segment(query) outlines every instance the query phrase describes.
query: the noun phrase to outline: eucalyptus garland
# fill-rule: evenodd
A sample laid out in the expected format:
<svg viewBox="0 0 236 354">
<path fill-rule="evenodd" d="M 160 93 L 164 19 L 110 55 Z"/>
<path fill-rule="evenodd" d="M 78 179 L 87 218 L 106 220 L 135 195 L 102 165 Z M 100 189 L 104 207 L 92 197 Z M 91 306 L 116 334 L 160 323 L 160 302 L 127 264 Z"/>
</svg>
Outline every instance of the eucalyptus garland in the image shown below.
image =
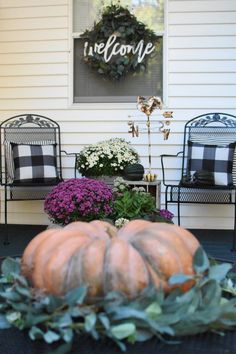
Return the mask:
<svg viewBox="0 0 236 354">
<path fill-rule="evenodd" d="M 148 61 L 151 55 L 155 54 L 156 49 L 155 46 L 160 38 L 150 29 L 143 23 L 137 20 L 137 19 L 127 8 L 113 4 L 106 7 L 105 8 L 100 21 L 94 24 L 93 30 L 87 30 L 80 36 L 85 39 L 84 62 L 94 71 L 105 78 L 114 80 L 118 80 L 130 73 L 137 73 L 141 71 L 145 71 L 147 67 Z M 147 52 L 152 51 L 152 54 L 145 55 L 145 53 L 142 53 L 142 60 L 139 61 L 140 51 L 145 51 L 145 47 Z M 109 60 L 104 59 L 104 47 L 108 51 L 107 56 L 111 56 Z M 112 44 L 116 49 L 113 54 L 110 53 Z M 119 49 L 122 55 L 118 55 Z M 152 43 L 152 49 L 150 47 Z"/>
<path fill-rule="evenodd" d="M 0 329 L 16 327 L 20 330 L 28 330 L 29 335 L 32 340 L 42 339 L 49 344 L 56 342 L 69 351 L 76 336 L 82 340 L 84 335 L 89 335 L 96 340 L 105 337 L 115 342 L 121 350 L 125 350 L 127 342 L 131 343 L 147 340 L 154 336 L 158 338 L 167 340 L 176 336 L 191 335 L 208 331 L 218 332 L 222 330 L 231 329 L 236 325 L 236 285 L 228 273 L 232 265 L 226 263 L 210 265 L 207 256 L 200 247 L 194 257 L 193 267 L 196 273 L 194 277 L 178 274 L 170 278 L 170 284 L 180 284 L 193 278 L 195 285 L 183 294 L 178 288 L 166 296 L 163 291 L 152 288 L 147 288 L 137 297 L 132 300 L 120 293 L 111 292 L 95 304 L 86 304 L 87 285 L 73 289 L 63 297 L 58 297 L 41 293 L 32 288 L 26 279 L 21 273 L 20 266 L 20 260 L 9 258 L 5 259 L 2 265 L 2 273 L 0 279 Z"/>
</svg>

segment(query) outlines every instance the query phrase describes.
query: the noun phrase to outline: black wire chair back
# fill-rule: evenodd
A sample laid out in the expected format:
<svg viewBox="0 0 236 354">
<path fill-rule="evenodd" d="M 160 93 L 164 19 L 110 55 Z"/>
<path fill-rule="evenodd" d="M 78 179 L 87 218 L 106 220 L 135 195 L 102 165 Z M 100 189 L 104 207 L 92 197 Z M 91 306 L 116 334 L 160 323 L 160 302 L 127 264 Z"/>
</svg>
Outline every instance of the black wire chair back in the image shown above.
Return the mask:
<svg viewBox="0 0 236 354">
<path fill-rule="evenodd" d="M 225 146 L 236 141 L 236 117 L 232 115 L 223 113 L 210 113 L 208 114 L 204 114 L 192 119 L 185 124 L 184 132 L 183 151 L 182 167 L 182 171 L 181 175 L 183 177 L 189 174 L 188 165 L 188 142 L 190 141 L 194 143 L 209 145 Z M 236 154 L 232 172 L 234 184 L 236 184 Z"/>
<path fill-rule="evenodd" d="M 52 187 L 62 180 L 61 137 L 59 124 L 50 118 L 41 115 L 33 114 L 22 114 L 10 118 L 4 121 L 0 125 L 0 146 L 1 150 L 0 157 L 0 162 L 1 184 L 4 188 L 4 195 L 6 235 L 4 241 L 5 244 L 9 243 L 8 238 L 7 226 L 8 222 L 8 201 L 27 200 L 43 200 Z M 20 145 L 39 146 L 53 146 L 55 156 L 52 157 L 55 159 L 56 178 L 50 181 L 43 181 L 39 183 L 28 182 L 20 183 L 16 182 L 14 178 L 14 173 L 15 169 L 13 155 L 13 148 L 14 144 Z"/>
</svg>

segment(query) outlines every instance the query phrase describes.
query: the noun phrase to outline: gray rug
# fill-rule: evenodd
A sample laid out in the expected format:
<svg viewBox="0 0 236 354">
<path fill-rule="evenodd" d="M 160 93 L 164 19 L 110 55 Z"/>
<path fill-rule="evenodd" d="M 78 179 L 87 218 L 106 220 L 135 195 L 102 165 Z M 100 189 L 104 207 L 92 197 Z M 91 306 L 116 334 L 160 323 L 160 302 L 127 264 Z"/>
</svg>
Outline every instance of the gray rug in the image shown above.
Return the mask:
<svg viewBox="0 0 236 354">
<path fill-rule="evenodd" d="M 190 230 L 199 240 L 205 250 L 210 257 L 233 263 L 236 262 L 236 252 L 231 252 L 232 244 L 232 231 L 228 230 L 203 230 L 193 229 L 195 230 Z M 17 255 L 21 255 L 24 249 L 31 239 L 35 236 L 40 232 L 46 229 L 46 225 L 9 225 L 9 237 L 10 245 L 3 245 L 4 235 L 4 225 L 0 225 L 0 257 L 13 256 Z"/>
<path fill-rule="evenodd" d="M 198 239 L 201 244 L 207 253 L 209 257 L 215 258 L 223 261 L 235 263 L 236 261 L 236 251 L 232 252 L 233 234 L 232 230 L 205 230 L 193 229 L 195 230 L 190 230 Z"/>
<path fill-rule="evenodd" d="M 8 232 L 9 242 L 11 242 L 7 245 L 4 245 L 3 242 L 4 241 L 5 229 L 4 225 L 0 225 L 0 257 L 13 256 L 20 256 L 23 252 L 23 251 L 31 239 L 37 235 L 37 234 L 46 229 L 46 225 L 9 225 L 8 228 Z"/>
</svg>

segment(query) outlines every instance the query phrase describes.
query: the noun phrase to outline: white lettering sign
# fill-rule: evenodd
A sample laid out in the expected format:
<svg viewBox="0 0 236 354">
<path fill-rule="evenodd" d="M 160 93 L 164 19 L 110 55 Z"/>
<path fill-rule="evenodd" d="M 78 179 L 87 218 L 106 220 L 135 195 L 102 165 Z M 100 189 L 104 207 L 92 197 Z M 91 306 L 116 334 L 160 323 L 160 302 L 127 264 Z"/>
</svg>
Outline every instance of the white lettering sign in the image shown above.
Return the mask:
<svg viewBox="0 0 236 354">
<path fill-rule="evenodd" d="M 151 42 L 144 44 L 144 40 L 140 40 L 136 45 L 127 45 L 116 42 L 117 36 L 113 34 L 108 39 L 106 43 L 96 43 L 92 46 L 88 46 L 88 42 L 85 42 L 84 47 L 84 56 L 88 55 L 93 56 L 95 52 L 103 56 L 105 62 L 109 62 L 113 56 L 117 55 L 124 56 L 129 53 L 138 54 L 137 60 L 140 64 L 147 54 L 148 55 L 154 51 L 155 47 Z"/>
</svg>

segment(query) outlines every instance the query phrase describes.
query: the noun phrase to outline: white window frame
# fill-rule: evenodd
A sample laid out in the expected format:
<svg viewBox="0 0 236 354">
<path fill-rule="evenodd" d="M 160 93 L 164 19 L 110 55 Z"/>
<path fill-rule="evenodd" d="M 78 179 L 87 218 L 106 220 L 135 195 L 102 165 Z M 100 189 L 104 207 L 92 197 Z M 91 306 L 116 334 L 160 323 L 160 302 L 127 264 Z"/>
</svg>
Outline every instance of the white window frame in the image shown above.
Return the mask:
<svg viewBox="0 0 236 354">
<path fill-rule="evenodd" d="M 73 102 L 74 96 L 73 83 L 74 85 L 74 72 L 73 68 L 74 64 L 74 39 L 79 37 L 80 33 L 73 33 L 73 0 L 69 0 L 69 24 L 68 28 L 69 44 L 69 49 L 68 72 L 69 78 L 68 82 L 69 100 L 69 108 L 74 109 L 79 109 L 83 110 L 86 109 L 95 110 L 128 109 L 136 109 L 136 102 L 132 103 L 133 102 L 124 103 L 120 102 L 116 103 L 112 102 L 102 103 L 93 103 L 95 102 L 87 103 L 77 103 Z M 163 37 L 163 94 L 163 106 L 168 108 L 168 43 L 168 0 L 164 0 L 164 31 L 156 34 Z"/>
</svg>

